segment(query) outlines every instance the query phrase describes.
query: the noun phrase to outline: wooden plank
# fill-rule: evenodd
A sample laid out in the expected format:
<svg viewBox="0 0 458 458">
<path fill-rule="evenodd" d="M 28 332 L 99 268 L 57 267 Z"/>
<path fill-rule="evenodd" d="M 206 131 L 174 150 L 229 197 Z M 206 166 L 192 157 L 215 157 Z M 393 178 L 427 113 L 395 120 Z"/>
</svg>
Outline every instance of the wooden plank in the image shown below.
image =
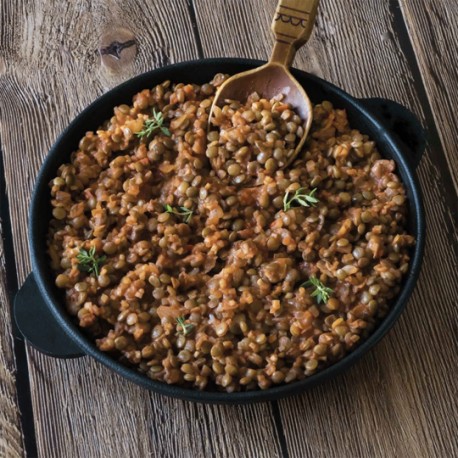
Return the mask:
<svg viewBox="0 0 458 458">
<path fill-rule="evenodd" d="M 187 3 L 183 0 L 168 1 L 167 5 L 149 2 L 101 0 L 96 2 L 79 1 L 62 3 L 55 0 L 45 0 L 41 2 L 12 1 L 2 11 L 2 25 L 0 75 L 1 134 L 4 150 L 7 188 L 9 195 L 19 284 L 23 282 L 30 269 L 26 235 L 28 203 L 35 176 L 50 146 L 58 134 L 77 113 L 105 90 L 135 74 L 169 63 L 198 57 Z M 200 406 L 173 400 L 149 393 L 121 379 L 89 358 L 74 360 L 54 360 L 29 348 L 28 358 L 39 455 L 44 457 L 79 456 L 91 457 L 100 456 L 172 456 L 187 458 L 191 456 L 217 456 L 238 457 L 251 450 L 253 456 L 280 456 L 279 443 L 268 404 L 236 408 Z M 109 40 L 123 42 L 131 31 L 135 36 L 138 54 L 135 58 L 117 45 L 110 48 Z M 103 48 L 121 56 L 120 63 L 105 53 L 102 67 L 97 50 L 101 39 Z"/>
<path fill-rule="evenodd" d="M 421 2 L 413 0 L 401 0 L 400 4 L 416 56 L 433 114 L 454 182 L 455 191 L 458 192 L 458 153 L 456 147 L 456 132 L 458 128 L 458 121 L 456 117 L 456 107 L 458 103 L 458 93 L 457 88 L 458 74 L 456 62 L 456 50 L 458 46 L 458 28 L 457 24 L 458 6 L 455 2 L 426 0 Z M 458 212 L 458 205 L 454 210 Z"/>
<path fill-rule="evenodd" d="M 348 373 L 299 397 L 278 402 L 290 457 L 333 457 L 456 456 L 458 452 L 456 435 L 458 410 L 454 388 L 458 374 L 458 363 L 456 339 L 457 323 L 454 305 L 458 296 L 456 239 L 458 234 L 453 215 L 457 200 L 446 200 L 446 188 L 450 186 L 450 170 L 441 167 L 437 158 L 445 153 L 439 148 L 428 149 L 417 172 L 424 194 L 429 232 L 421 277 L 406 312 L 390 334 L 376 349 Z M 388 1 L 368 0 L 361 9 L 361 2 L 354 0 L 343 3 L 336 0 L 322 0 L 316 28 L 308 45 L 299 51 L 294 66 L 321 76 L 359 97 L 386 97 L 408 106 L 424 121 L 429 107 L 422 104 L 415 87 L 410 62 L 402 50 L 392 6 Z M 197 18 L 205 57 L 236 56 L 267 59 L 273 42 L 269 27 L 277 1 L 253 0 L 249 3 L 230 0 L 207 1 L 195 0 Z M 456 129 L 449 129 L 445 134 L 453 136 Z M 447 150 L 450 165 L 454 161 Z"/>
<path fill-rule="evenodd" d="M 246 457 L 273 458 L 281 456 L 278 434 L 274 427 L 270 405 L 266 403 L 249 406 L 209 406 L 184 402 L 179 402 L 161 397 L 161 403 L 153 402 L 153 416 L 165 426 L 156 429 L 153 433 L 155 447 L 155 456 L 162 457 L 185 458 L 216 457 L 231 457 L 235 458 Z"/>
<path fill-rule="evenodd" d="M 9 295 L 7 287 L 6 276 L 5 256 L 2 233 L 2 222 L 0 219 L 0 304 L 1 308 L 0 317 L 0 456 L 5 457 L 19 457 L 24 455 L 24 446 L 20 418 L 20 413 L 17 398 L 15 375 L 16 370 L 14 357 Z M 0 198 L 4 198 L 2 195 L 0 188 Z M 0 176 L 0 186 L 2 180 Z"/>
</svg>

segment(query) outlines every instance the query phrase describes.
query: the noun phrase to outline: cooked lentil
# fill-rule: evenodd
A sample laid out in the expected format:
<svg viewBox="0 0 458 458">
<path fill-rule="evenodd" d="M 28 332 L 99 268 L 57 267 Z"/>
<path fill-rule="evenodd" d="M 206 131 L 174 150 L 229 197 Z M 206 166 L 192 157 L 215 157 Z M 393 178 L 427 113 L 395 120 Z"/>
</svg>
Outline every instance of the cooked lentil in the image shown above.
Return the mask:
<svg viewBox="0 0 458 458">
<path fill-rule="evenodd" d="M 345 111 L 336 109 L 327 101 L 315 106 L 313 125 L 303 153 L 286 171 L 281 168 L 301 134 L 300 118 L 281 100 L 262 100 L 255 94 L 244 104 L 231 101 L 216 114 L 213 129 L 207 136 L 208 115 L 215 90 L 226 78 L 217 74 L 212 82 L 201 86 L 166 82 L 133 96 L 133 104 L 116 107 L 113 115 L 98 131 L 86 133 L 68 164 L 63 164 L 51 184 L 53 215 L 49 228 L 48 249 L 57 287 L 65 292 L 67 310 L 97 343 L 98 348 L 158 381 L 204 389 L 217 389 L 229 392 L 255 389 L 300 380 L 341 359 L 371 334 L 397 295 L 409 264 L 408 250 L 415 240 L 406 233 L 406 195 L 393 161 L 381 158 L 373 141 L 350 126 Z M 316 204 L 306 207 L 297 202 L 285 210 L 284 197 L 303 188 L 308 193 L 315 189 Z M 154 110 L 163 114 L 165 129 L 138 137 Z M 92 272 L 79 268 L 78 254 L 92 251 L 99 265 Z M 318 302 L 313 285 L 326 292 Z M 260 186 L 245 187 L 253 180 Z"/>
<path fill-rule="evenodd" d="M 302 120 L 293 110 L 289 104 L 282 102 L 282 95 L 270 100 L 262 99 L 257 93 L 253 93 L 245 103 L 233 100 L 226 100 L 226 105 L 222 108 L 215 106 L 211 123 L 213 127 L 217 127 L 217 132 L 212 132 L 208 137 L 206 154 L 219 178 L 224 179 L 229 175 L 232 184 L 262 184 L 263 178 L 267 175 L 272 176 L 280 168 L 284 167 L 289 159 L 294 153 L 296 145 L 303 135 Z"/>
</svg>

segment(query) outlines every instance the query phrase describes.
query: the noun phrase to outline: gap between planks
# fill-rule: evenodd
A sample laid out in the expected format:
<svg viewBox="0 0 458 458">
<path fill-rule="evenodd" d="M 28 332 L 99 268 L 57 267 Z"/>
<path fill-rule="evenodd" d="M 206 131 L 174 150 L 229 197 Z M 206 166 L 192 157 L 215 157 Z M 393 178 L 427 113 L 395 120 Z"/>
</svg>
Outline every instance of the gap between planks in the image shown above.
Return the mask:
<svg viewBox="0 0 458 458">
<path fill-rule="evenodd" d="M 12 315 L 12 305 L 14 296 L 17 290 L 17 279 L 14 266 L 15 262 L 13 249 L 8 197 L 6 191 L 2 147 L 0 134 L 0 305 L 2 309 L 0 316 L 0 431 L 4 431 L 0 439 L 0 456 L 35 456 L 37 453 L 28 373 L 26 352 L 24 342 L 19 339 L 19 334 Z"/>
</svg>

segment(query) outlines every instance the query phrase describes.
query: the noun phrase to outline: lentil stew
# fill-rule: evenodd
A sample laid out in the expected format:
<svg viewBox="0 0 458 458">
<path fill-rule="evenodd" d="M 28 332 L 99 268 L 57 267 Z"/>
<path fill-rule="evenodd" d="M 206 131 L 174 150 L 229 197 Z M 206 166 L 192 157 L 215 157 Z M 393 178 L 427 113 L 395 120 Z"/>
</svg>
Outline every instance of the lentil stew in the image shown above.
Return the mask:
<svg viewBox="0 0 458 458">
<path fill-rule="evenodd" d="M 395 162 L 381 158 L 373 141 L 349 126 L 345 111 L 334 108 L 328 101 L 314 106 L 314 123 L 302 155 L 285 171 L 280 166 L 292 142 L 288 122 L 294 123 L 294 112 L 279 100 L 265 101 L 255 96 L 244 105 L 228 102 L 212 123 L 218 129 L 207 134 L 208 114 L 215 89 L 225 78 L 218 74 L 212 82 L 203 86 L 165 83 L 135 95 L 132 106 L 124 105 L 114 108 L 114 116 L 96 132 L 88 132 L 69 164 L 62 165 L 51 185 L 53 216 L 49 230 L 48 249 L 57 284 L 65 293 L 67 310 L 96 341 L 98 347 L 156 380 L 204 389 L 217 389 L 229 392 L 261 388 L 302 379 L 339 360 L 367 338 L 388 311 L 409 265 L 408 249 L 415 239 L 406 233 L 407 207 L 404 187 L 395 172 Z"/>
</svg>

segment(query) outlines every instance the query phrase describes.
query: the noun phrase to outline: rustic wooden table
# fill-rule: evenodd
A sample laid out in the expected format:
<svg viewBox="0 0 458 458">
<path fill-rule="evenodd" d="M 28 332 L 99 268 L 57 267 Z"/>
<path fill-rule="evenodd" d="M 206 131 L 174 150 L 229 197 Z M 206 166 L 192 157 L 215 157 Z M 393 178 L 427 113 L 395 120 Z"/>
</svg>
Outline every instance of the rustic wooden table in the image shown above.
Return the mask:
<svg viewBox="0 0 458 458">
<path fill-rule="evenodd" d="M 458 457 L 458 360 L 457 201 L 458 179 L 457 131 L 458 81 L 458 5 L 450 0 L 322 0 L 318 21 L 310 43 L 299 52 L 294 65 L 329 80 L 356 96 L 378 96 L 390 98 L 410 107 L 429 129 L 429 146 L 417 171 L 424 195 L 428 232 L 422 273 L 406 311 L 389 336 L 349 372 L 300 396 L 276 402 L 247 406 L 206 406 L 170 399 L 145 391 L 117 376 L 91 359 L 57 360 L 42 355 L 19 339 L 10 318 L 11 299 L 30 271 L 26 229 L 28 204 L 36 173 L 55 138 L 78 112 L 107 90 L 134 75 L 170 63 L 206 57 L 236 56 L 266 59 L 272 44 L 269 26 L 277 0 L 76 0 L 68 3 L 55 0 L 1 0 L 0 5 L 0 217 L 0 375 L 0 456 L 83 457 L 350 457 Z"/>
</svg>

